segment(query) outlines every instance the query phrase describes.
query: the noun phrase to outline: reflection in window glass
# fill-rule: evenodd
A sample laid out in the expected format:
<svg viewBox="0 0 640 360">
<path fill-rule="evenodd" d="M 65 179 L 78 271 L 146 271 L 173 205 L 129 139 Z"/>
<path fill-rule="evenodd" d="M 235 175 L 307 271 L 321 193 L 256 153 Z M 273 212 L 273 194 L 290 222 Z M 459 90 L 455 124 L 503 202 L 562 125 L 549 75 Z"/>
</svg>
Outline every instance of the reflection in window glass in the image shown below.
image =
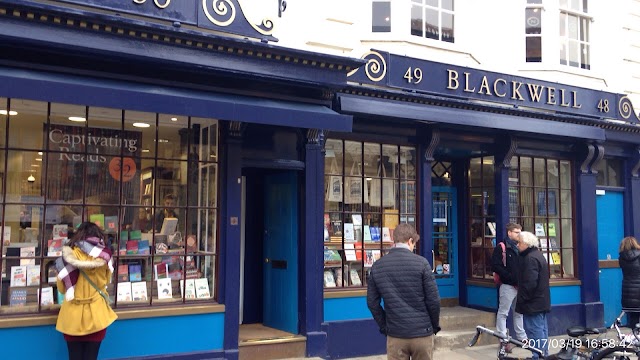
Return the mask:
<svg viewBox="0 0 640 360">
<path fill-rule="evenodd" d="M 115 266 L 114 281 L 107 290 L 119 307 L 213 300 L 215 295 L 215 267 L 217 246 L 218 128 L 215 120 L 105 108 L 30 101 L 18 99 L 0 99 L 0 120 L 6 122 L 10 117 L 9 132 L 14 141 L 0 148 L 0 167 L 9 169 L 8 174 L 2 174 L 1 183 L 6 185 L 6 195 L 0 205 L 0 214 L 4 214 L 4 241 L 0 242 L 0 250 L 9 257 L 2 261 L 3 277 L 10 277 L 11 271 L 22 262 L 29 262 L 41 277 L 32 284 L 25 286 L 26 296 L 20 296 L 20 303 L 2 302 L 0 313 L 26 313 L 55 310 L 59 305 L 56 297 L 43 296 L 44 303 L 38 305 L 37 292 L 56 294 L 55 270 L 51 265 L 60 254 L 62 242 L 74 227 L 84 221 L 96 222 L 104 229 L 107 243 L 113 249 Z M 29 255 L 6 251 L 17 247 L 37 248 Z M 1 112 L 12 104 L 16 106 L 5 115 Z M 9 290 L 0 285 L 3 294 Z"/>
<path fill-rule="evenodd" d="M 559 29 L 560 41 L 560 62 L 561 64 L 584 69 L 590 69 L 590 24 L 592 17 L 587 14 L 588 10 L 588 5 L 587 0 L 581 1 L 572 1 L 568 3 L 564 1 L 559 4 L 561 10 L 559 19 L 560 21 Z"/>
<path fill-rule="evenodd" d="M 602 186 L 623 187 L 623 163 L 621 160 L 608 158 L 609 159 L 604 159 L 597 163 L 594 168 L 597 172 L 597 185 Z"/>
<path fill-rule="evenodd" d="M 373 1 L 372 6 L 372 32 L 391 32 L 391 1 Z"/>
<path fill-rule="evenodd" d="M 447 42 L 454 43 L 454 9 L 453 0 L 412 0 L 411 17 L 411 35 Z"/>
</svg>

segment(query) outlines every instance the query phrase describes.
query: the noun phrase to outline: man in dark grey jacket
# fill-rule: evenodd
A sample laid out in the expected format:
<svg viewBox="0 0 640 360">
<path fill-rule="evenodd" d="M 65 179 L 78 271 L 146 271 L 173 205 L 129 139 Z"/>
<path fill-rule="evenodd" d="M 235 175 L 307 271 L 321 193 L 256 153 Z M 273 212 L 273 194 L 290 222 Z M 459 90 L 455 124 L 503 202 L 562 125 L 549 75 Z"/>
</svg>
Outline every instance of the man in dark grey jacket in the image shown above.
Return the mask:
<svg viewBox="0 0 640 360">
<path fill-rule="evenodd" d="M 437 286 L 430 265 L 425 258 L 412 253 L 419 236 L 414 227 L 408 224 L 399 224 L 394 231 L 395 248 L 390 249 L 389 253 L 374 263 L 368 280 L 367 299 L 367 305 L 382 333 L 387 336 L 387 355 L 390 360 L 410 359 L 415 360 L 433 360 L 434 336 L 440 329 L 439 323 L 440 311 L 440 298 Z M 381 305 L 381 299 L 384 303 L 384 309 Z"/>
</svg>

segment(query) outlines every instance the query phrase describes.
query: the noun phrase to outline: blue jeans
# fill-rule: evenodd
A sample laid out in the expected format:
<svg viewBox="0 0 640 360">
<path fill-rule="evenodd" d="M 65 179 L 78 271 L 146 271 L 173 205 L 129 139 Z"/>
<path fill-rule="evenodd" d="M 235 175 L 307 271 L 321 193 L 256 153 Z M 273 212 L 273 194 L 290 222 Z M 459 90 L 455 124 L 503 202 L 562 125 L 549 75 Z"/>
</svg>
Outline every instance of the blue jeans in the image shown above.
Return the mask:
<svg viewBox="0 0 640 360">
<path fill-rule="evenodd" d="M 529 341 L 527 345 L 535 347 L 543 351 L 545 357 L 548 355 L 548 334 L 547 313 L 536 313 L 534 314 L 524 314 L 523 317 L 524 328 Z M 533 354 L 531 359 L 539 359 L 538 354 Z"/>
</svg>

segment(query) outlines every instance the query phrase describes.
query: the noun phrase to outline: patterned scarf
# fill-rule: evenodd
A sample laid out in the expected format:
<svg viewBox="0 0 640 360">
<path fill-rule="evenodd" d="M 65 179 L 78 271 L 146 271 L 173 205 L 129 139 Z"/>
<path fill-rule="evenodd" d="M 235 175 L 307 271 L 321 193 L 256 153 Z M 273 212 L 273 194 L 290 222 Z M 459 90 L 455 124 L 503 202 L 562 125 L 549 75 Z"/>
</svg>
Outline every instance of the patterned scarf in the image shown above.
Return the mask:
<svg viewBox="0 0 640 360">
<path fill-rule="evenodd" d="M 65 300 L 68 301 L 73 300 L 75 296 L 75 291 L 74 287 L 77 282 L 80 272 L 78 268 L 70 263 L 66 262 L 63 256 L 62 256 L 55 260 L 55 266 L 58 273 L 57 278 L 62 281 L 66 289 Z M 91 257 L 104 259 L 113 273 L 113 264 L 111 258 L 112 254 L 109 248 L 105 247 L 104 243 L 98 237 L 91 237 L 84 240 L 77 241 L 75 246 Z"/>
</svg>

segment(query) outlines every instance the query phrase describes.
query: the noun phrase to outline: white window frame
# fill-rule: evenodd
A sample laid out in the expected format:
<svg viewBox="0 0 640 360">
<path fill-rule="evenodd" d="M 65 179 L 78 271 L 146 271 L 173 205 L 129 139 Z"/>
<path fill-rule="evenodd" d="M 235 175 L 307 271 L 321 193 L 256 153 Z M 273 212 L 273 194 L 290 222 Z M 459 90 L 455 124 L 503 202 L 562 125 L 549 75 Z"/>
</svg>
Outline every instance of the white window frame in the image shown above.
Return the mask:
<svg viewBox="0 0 640 360">
<path fill-rule="evenodd" d="M 564 23 L 565 29 L 559 28 L 558 34 L 560 47 L 564 46 L 564 53 L 559 54 L 559 63 L 562 65 L 587 70 L 591 70 L 591 42 L 590 25 L 588 29 L 584 30 L 582 24 L 585 19 L 589 23 L 593 22 L 593 16 L 584 11 L 583 5 L 583 1 L 576 1 L 580 9 L 576 9 L 565 7 L 561 4 L 559 8 L 559 21 L 562 16 L 573 17 L 577 17 L 577 31 L 575 36 L 570 36 L 569 20 Z M 570 57 L 571 53 L 571 46 L 578 46 L 578 57 L 577 62 L 572 62 Z M 582 53 L 584 47 L 587 51 L 586 58 L 588 63 L 584 64 Z M 561 30 L 564 30 L 565 36 L 561 36 Z M 588 40 L 581 40 L 583 38 Z M 586 31 L 586 34 L 582 34 Z"/>
<path fill-rule="evenodd" d="M 410 0 L 410 6 L 408 10 L 409 16 L 409 34 L 413 37 L 418 37 L 424 39 L 442 41 L 440 42 L 455 43 L 455 10 L 453 11 L 442 8 L 442 0 L 438 0 L 438 7 L 436 7 L 424 4 L 424 0 L 420 0 L 420 3 L 417 3 L 416 0 Z M 426 9 L 435 10 L 438 12 L 438 39 L 426 37 L 425 20 L 424 22 L 425 16 L 424 15 Z M 422 8 L 423 19 L 422 24 L 423 35 L 419 36 L 411 34 L 411 11 L 414 6 L 418 6 Z M 447 41 L 443 40 L 442 19 L 442 14 L 449 14 L 453 16 L 454 24 L 453 29 L 454 37 L 454 41 Z M 454 4 L 454 10 L 455 8 L 455 0 L 451 0 Z"/>
</svg>

